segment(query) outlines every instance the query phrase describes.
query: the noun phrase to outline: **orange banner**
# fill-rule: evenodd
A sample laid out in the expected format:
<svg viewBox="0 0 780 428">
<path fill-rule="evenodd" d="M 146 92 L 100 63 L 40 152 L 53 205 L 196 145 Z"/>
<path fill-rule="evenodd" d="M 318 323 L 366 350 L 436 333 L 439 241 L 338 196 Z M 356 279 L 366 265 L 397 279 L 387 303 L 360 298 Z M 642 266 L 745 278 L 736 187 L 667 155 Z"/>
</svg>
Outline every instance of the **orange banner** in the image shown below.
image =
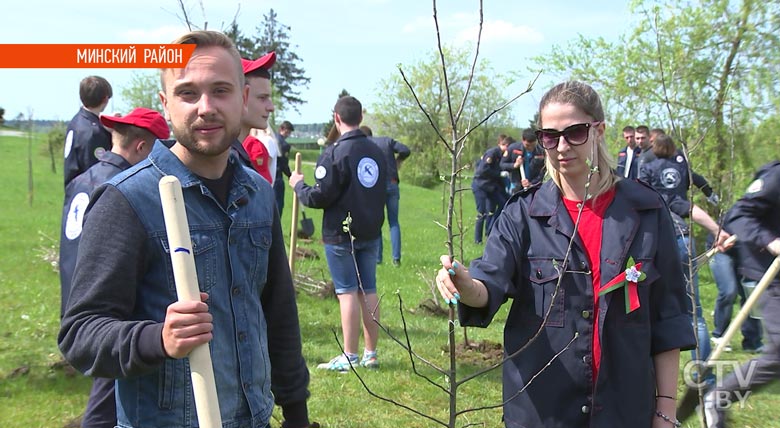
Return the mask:
<svg viewBox="0 0 780 428">
<path fill-rule="evenodd" d="M 192 44 L 13 44 L 0 44 L 0 68 L 156 68 L 183 68 L 191 56 L 196 46 Z"/>
</svg>

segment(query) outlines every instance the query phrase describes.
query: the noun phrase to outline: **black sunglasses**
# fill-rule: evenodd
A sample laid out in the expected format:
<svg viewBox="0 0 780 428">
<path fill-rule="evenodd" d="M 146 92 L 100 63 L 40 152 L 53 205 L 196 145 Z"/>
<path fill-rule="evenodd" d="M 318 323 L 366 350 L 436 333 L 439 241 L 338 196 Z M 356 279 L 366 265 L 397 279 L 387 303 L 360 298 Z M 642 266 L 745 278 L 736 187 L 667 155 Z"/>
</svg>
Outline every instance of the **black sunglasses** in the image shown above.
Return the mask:
<svg viewBox="0 0 780 428">
<path fill-rule="evenodd" d="M 563 136 L 567 143 L 574 146 L 581 145 L 588 141 L 589 131 L 592 126 L 598 126 L 603 121 L 594 121 L 596 122 L 573 124 L 560 131 L 553 129 L 540 129 L 535 131 L 537 138 L 545 149 L 550 150 L 555 149 L 558 145 L 561 136 Z"/>
</svg>

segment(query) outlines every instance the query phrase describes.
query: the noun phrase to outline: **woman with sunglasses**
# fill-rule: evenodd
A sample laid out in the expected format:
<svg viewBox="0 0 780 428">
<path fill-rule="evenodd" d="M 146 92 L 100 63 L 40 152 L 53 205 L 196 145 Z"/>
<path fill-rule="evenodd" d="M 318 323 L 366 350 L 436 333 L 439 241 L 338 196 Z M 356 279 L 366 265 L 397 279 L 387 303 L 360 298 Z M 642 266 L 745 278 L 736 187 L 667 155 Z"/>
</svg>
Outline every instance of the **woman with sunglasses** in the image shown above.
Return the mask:
<svg viewBox="0 0 780 428">
<path fill-rule="evenodd" d="M 605 115 L 598 94 L 585 83 L 572 81 L 556 85 L 543 96 L 540 105 L 538 140 L 547 151 L 546 162 L 551 179 L 513 196 L 498 219 L 481 258 L 474 260 L 469 269 L 443 255 L 442 267 L 437 276 L 437 287 L 446 301 L 457 305 L 461 325 L 486 327 L 504 302 L 513 299 L 504 330 L 506 359 L 503 365 L 504 420 L 507 427 L 679 427 L 675 414 L 680 350 L 696 346 L 685 306 L 684 279 L 677 251 L 672 222 L 660 196 L 652 189 L 634 180 L 622 180 L 614 174 L 604 143 Z"/>
</svg>

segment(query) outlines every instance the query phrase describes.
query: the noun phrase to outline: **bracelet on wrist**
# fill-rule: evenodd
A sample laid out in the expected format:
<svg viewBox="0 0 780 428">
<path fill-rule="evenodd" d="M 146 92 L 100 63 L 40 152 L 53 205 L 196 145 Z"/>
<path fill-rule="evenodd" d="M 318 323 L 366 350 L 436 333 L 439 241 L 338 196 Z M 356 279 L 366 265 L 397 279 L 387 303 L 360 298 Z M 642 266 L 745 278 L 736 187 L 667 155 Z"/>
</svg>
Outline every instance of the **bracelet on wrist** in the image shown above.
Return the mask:
<svg viewBox="0 0 780 428">
<path fill-rule="evenodd" d="M 655 395 L 656 399 L 661 398 L 669 399 L 675 401 L 677 399 L 671 396 L 665 395 Z"/>
<path fill-rule="evenodd" d="M 655 414 L 656 416 L 669 423 L 673 426 L 677 428 L 682 427 L 682 423 L 678 420 L 676 419 L 672 419 L 663 413 L 657 410 L 656 409 Z"/>
</svg>

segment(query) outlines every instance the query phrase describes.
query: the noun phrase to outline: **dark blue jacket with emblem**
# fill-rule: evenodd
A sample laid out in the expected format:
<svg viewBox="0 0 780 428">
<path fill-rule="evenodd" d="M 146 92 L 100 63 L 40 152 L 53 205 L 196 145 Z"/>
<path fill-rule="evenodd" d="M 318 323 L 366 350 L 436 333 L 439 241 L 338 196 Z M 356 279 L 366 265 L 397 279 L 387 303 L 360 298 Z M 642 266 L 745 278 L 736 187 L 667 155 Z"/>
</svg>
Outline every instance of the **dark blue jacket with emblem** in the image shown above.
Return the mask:
<svg viewBox="0 0 780 428">
<path fill-rule="evenodd" d="M 119 155 L 109 151 L 103 154 L 98 162 L 86 171 L 75 178 L 66 186 L 62 219 L 59 255 L 59 268 L 61 284 L 61 317 L 64 313 L 71 287 L 71 283 L 76 262 L 78 246 L 80 240 L 84 214 L 89 203 L 91 193 L 100 185 L 131 166 L 129 162 Z"/>
<path fill-rule="evenodd" d="M 384 219 L 384 209 L 386 197 L 387 168 L 384 155 L 379 147 L 375 144 L 361 131 L 357 129 L 343 133 L 336 142 L 324 149 L 317 162 L 315 170 L 315 183 L 312 187 L 301 181 L 296 185 L 295 191 L 304 206 L 324 209 L 322 224 L 323 242 L 327 244 L 336 244 L 349 242 L 349 233 L 345 232 L 342 224 L 349 214 L 352 218 L 351 233 L 358 240 L 372 240 L 380 237 L 381 229 Z"/>
<path fill-rule="evenodd" d="M 487 308 L 474 308 L 459 304 L 459 318 L 463 326 L 487 326 L 503 304 L 512 299 L 504 331 L 505 353 L 510 354 L 526 348 L 503 365 L 504 420 L 507 427 L 650 427 L 655 411 L 655 378 L 653 372 L 653 356 L 669 350 L 692 348 L 695 344 L 690 318 L 685 309 L 685 283 L 670 217 L 661 197 L 654 191 L 641 183 L 629 180 L 617 181 L 615 199 L 605 212 L 601 256 L 601 285 L 625 271 L 629 256 L 641 264 L 646 277 L 638 286 L 640 307 L 629 314 L 625 313 L 623 289 L 600 296 L 598 321 L 602 354 L 598 377 L 594 383 L 591 357 L 592 347 L 594 291 L 587 258 L 556 185 L 549 181 L 517 194 L 510 199 L 488 239 L 483 256 L 471 263 L 470 272 L 473 277 L 484 282 L 489 292 Z"/>
<path fill-rule="evenodd" d="M 503 181 L 500 175 L 501 171 L 500 164 L 503 152 L 499 147 L 493 147 L 485 151 L 483 155 L 477 163 L 472 183 L 472 187 L 476 187 L 488 193 L 503 191 L 504 187 Z"/>
<path fill-rule="evenodd" d="M 514 168 L 515 161 L 518 157 L 529 158 L 530 160 L 529 167 L 526 172 L 526 178 L 530 181 L 532 185 L 540 183 L 544 179 L 545 165 L 545 154 L 544 150 L 538 143 L 532 151 L 526 150 L 522 141 L 512 143 L 508 146 L 501 159 L 500 166 L 501 170 L 510 171 L 510 181 L 515 185 L 515 189 L 522 189 L 521 180 L 521 174 L 519 168 Z"/>
<path fill-rule="evenodd" d="M 641 148 L 637 145 L 633 150 L 633 155 L 629 171 L 628 176 L 625 176 L 625 168 L 628 157 L 629 146 L 623 147 L 618 153 L 616 172 L 618 176 L 630 179 L 636 179 L 639 175 L 639 160 L 641 153 Z"/>
<path fill-rule="evenodd" d="M 72 180 L 95 164 L 103 152 L 111 150 L 111 133 L 103 127 L 98 116 L 82 107 L 68 124 L 64 149 L 64 181 L 65 187 Z"/>
<path fill-rule="evenodd" d="M 744 244 L 739 246 L 740 274 L 752 280 L 759 281 L 774 259 L 773 255 L 765 248 L 769 243 L 780 237 L 780 185 L 780 161 L 775 161 L 760 167 L 747 191 L 734 205 L 728 214 L 725 227 L 738 236 L 740 242 Z M 777 276 L 771 284 L 780 286 L 780 280 Z"/>
</svg>

